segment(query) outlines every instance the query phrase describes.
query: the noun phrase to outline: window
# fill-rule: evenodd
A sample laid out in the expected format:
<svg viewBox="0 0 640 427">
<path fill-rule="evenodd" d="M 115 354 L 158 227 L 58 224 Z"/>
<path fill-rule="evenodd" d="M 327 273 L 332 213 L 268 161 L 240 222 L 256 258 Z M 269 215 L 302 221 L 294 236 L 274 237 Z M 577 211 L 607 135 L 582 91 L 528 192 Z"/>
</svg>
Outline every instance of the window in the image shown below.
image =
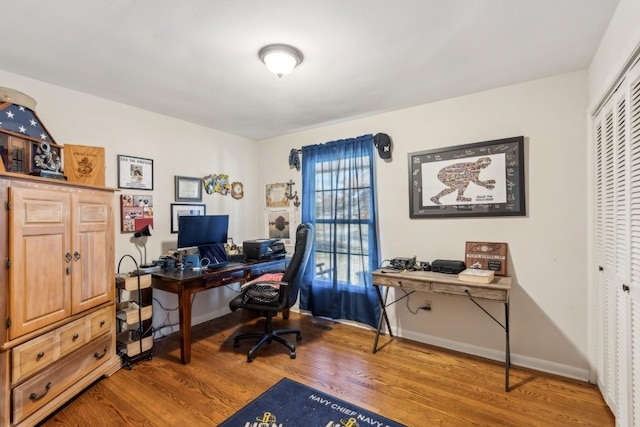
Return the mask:
<svg viewBox="0 0 640 427">
<path fill-rule="evenodd" d="M 378 267 L 378 248 L 375 209 L 375 182 L 373 136 L 367 135 L 361 137 L 331 142 L 325 144 L 303 147 L 302 154 L 303 189 L 302 206 L 302 221 L 313 224 L 315 228 L 315 244 L 300 292 L 300 308 L 311 310 L 314 315 L 353 320 L 375 326 L 380 315 L 376 291 L 372 285 L 370 272 Z"/>
</svg>

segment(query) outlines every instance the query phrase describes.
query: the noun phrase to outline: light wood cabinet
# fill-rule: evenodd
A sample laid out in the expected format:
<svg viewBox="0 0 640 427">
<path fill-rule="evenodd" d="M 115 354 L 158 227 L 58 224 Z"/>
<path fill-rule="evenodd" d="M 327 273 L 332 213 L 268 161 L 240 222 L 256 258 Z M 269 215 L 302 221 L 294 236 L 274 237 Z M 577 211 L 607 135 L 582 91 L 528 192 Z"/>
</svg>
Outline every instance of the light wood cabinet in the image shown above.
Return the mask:
<svg viewBox="0 0 640 427">
<path fill-rule="evenodd" d="M 3 239 L 0 243 L 0 258 L 7 264 L 0 273 L 0 315 L 7 328 L 0 329 L 0 426 L 20 426 L 33 425 L 78 393 L 92 382 L 104 375 L 111 375 L 119 369 L 122 360 L 117 356 L 115 342 L 114 233 L 113 190 L 8 173 L 0 173 L 0 194 L 4 208 L 0 220 Z"/>
</svg>

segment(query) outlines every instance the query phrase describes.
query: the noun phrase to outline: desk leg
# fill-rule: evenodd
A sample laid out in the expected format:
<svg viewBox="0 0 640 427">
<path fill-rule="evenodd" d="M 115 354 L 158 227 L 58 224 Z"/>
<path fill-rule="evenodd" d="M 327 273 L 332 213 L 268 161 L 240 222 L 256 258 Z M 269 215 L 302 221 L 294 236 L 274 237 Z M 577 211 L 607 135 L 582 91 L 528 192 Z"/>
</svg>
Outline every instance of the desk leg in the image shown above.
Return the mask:
<svg viewBox="0 0 640 427">
<path fill-rule="evenodd" d="M 509 302 L 505 302 L 505 332 L 506 336 L 505 359 L 505 391 L 509 393 L 509 381 L 510 359 L 510 351 L 509 328 Z"/>
<path fill-rule="evenodd" d="M 180 334 L 181 360 L 181 364 L 189 364 L 191 360 L 191 292 L 181 291 L 179 293 L 179 312 Z"/>
<path fill-rule="evenodd" d="M 380 292 L 380 285 L 375 285 L 376 290 L 381 310 L 381 311 L 373 346 L 372 353 L 376 353 L 379 338 L 382 326 L 383 319 L 385 319 L 389 334 L 392 338 L 392 333 L 389 320 L 388 319 L 386 311 L 386 303 L 389 291 L 388 286 L 385 290 L 384 300 Z"/>
</svg>

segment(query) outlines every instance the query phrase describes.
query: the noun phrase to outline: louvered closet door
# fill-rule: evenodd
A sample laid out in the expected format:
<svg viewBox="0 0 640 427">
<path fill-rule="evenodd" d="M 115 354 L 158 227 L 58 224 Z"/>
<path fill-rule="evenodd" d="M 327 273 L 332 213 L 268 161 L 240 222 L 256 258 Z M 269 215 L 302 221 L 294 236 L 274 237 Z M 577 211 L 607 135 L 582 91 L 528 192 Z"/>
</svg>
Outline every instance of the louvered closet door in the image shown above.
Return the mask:
<svg viewBox="0 0 640 427">
<path fill-rule="evenodd" d="M 640 64 L 636 64 L 628 74 L 630 114 L 629 120 L 630 138 L 630 216 L 631 227 L 630 236 L 630 282 L 628 282 L 628 313 L 624 323 L 628 325 L 628 337 L 627 344 L 629 352 L 627 369 L 629 385 L 627 394 L 629 406 L 628 414 L 630 419 L 627 425 L 640 426 Z"/>
<path fill-rule="evenodd" d="M 622 284 L 629 281 L 629 217 L 628 178 L 628 133 L 627 129 L 628 107 L 626 91 L 619 89 L 605 105 L 594 121 L 596 148 L 596 255 L 601 268 L 596 291 L 596 305 L 601 308 L 601 316 L 598 331 L 598 343 L 603 344 L 598 350 L 597 370 L 598 374 L 598 382 L 605 398 L 612 411 L 617 415 L 627 407 L 627 382 L 625 376 L 627 361 L 625 348 L 627 333 L 624 323 L 620 320 L 626 317 L 626 298 L 622 291 Z"/>
<path fill-rule="evenodd" d="M 597 375 L 597 381 L 604 395 L 606 387 L 605 364 L 604 345 L 605 341 L 604 324 L 603 320 L 605 293 L 604 276 L 605 254 L 604 219 L 604 151 L 603 122 L 602 118 L 603 114 L 602 111 L 593 121 L 594 126 L 595 154 L 595 210 L 594 214 L 595 220 L 595 257 L 599 270 L 596 279 L 593 305 L 594 303 L 593 311 L 596 315 L 595 322 L 591 325 L 595 328 L 592 332 L 595 336 L 596 358 L 595 362 Z"/>
</svg>

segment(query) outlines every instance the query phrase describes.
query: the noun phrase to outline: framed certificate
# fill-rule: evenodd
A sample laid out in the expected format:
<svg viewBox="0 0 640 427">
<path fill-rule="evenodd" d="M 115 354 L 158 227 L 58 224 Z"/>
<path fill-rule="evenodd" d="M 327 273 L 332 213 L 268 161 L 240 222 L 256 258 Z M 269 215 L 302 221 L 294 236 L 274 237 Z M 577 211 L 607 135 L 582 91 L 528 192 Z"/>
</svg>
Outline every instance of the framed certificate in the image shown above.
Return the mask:
<svg viewBox="0 0 640 427">
<path fill-rule="evenodd" d="M 180 202 L 202 202 L 202 180 L 199 178 L 180 176 L 175 176 L 175 201 Z"/>
</svg>

